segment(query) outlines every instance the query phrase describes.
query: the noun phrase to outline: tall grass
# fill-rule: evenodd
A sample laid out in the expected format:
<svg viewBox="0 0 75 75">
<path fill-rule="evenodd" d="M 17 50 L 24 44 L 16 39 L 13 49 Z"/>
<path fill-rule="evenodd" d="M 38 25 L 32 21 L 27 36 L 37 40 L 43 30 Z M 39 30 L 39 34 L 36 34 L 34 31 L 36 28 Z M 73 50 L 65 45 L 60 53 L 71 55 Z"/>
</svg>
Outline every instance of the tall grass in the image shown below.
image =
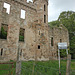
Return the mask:
<svg viewBox="0 0 75 75">
<path fill-rule="evenodd" d="M 31 61 L 25 61 L 27 62 L 23 61 L 22 64 L 21 71 L 21 75 L 59 75 L 59 66 L 58 61 L 54 60 L 50 60 L 52 61 L 35 61 L 37 62 Z M 14 63 L 14 67 L 12 69 L 12 65 L 8 64 L 0 64 L 0 75 L 10 75 L 8 74 L 12 75 L 16 75 L 15 70 L 16 72 L 16 63 Z M 66 75 L 66 60 L 61 60 L 61 69 L 60 67 L 61 71 L 61 75 Z M 71 74 L 69 75 L 75 75 L 75 60 L 72 60 L 71 63 Z"/>
<path fill-rule="evenodd" d="M 22 75 L 59 75 L 59 66 L 58 61 L 54 61 L 52 60 L 50 61 L 45 61 L 39 62 L 41 61 L 37 62 L 31 61 L 26 62 L 22 62 Z M 66 74 L 66 61 L 61 61 L 61 74 L 64 75 Z"/>
</svg>

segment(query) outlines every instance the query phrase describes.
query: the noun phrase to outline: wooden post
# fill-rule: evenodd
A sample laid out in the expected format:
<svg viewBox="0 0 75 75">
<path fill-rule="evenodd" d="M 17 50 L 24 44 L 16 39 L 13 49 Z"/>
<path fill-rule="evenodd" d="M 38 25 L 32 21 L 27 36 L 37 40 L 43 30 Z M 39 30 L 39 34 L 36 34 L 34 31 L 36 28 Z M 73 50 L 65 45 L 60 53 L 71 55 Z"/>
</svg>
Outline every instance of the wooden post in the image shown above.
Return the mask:
<svg viewBox="0 0 75 75">
<path fill-rule="evenodd" d="M 61 75 L 60 66 L 60 50 L 58 48 L 58 53 L 59 65 L 59 75 Z"/>
<path fill-rule="evenodd" d="M 21 73 L 21 61 L 17 61 L 16 64 L 16 75 L 20 75 Z"/>
<path fill-rule="evenodd" d="M 20 75 L 21 73 L 21 66 L 20 55 L 19 57 L 20 50 L 18 46 L 17 58 L 16 65 L 16 75 Z"/>
<path fill-rule="evenodd" d="M 66 75 L 70 75 L 70 71 L 71 65 L 71 55 L 68 54 L 67 56 L 67 60 L 66 71 Z"/>
</svg>

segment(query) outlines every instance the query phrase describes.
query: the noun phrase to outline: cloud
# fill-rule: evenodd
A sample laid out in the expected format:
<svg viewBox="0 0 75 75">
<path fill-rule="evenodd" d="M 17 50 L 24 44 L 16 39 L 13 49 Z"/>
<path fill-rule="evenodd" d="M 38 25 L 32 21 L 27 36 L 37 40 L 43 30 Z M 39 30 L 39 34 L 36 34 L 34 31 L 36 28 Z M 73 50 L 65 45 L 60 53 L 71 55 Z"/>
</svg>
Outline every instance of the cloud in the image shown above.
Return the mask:
<svg viewBox="0 0 75 75">
<path fill-rule="evenodd" d="M 49 0 L 49 4 L 48 9 L 49 11 L 48 13 L 49 17 L 48 15 L 48 21 L 52 21 L 58 19 L 59 15 L 62 11 L 70 11 L 68 10 L 73 11 L 75 11 L 75 0 Z"/>
</svg>

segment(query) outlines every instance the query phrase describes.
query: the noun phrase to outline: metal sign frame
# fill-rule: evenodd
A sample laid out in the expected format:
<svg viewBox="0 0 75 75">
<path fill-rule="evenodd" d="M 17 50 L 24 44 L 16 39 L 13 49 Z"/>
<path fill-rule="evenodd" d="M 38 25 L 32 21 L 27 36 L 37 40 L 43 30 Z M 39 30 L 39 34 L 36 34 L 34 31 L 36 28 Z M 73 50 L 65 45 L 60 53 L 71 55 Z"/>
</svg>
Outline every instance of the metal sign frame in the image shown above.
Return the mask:
<svg viewBox="0 0 75 75">
<path fill-rule="evenodd" d="M 67 49 L 67 43 L 65 42 L 61 43 L 58 43 L 58 49 Z"/>
<path fill-rule="evenodd" d="M 61 43 L 58 43 L 58 52 L 59 64 L 59 75 L 61 75 L 60 68 L 60 50 L 62 49 L 66 49 L 67 55 L 68 55 L 67 43 L 65 42 Z"/>
</svg>

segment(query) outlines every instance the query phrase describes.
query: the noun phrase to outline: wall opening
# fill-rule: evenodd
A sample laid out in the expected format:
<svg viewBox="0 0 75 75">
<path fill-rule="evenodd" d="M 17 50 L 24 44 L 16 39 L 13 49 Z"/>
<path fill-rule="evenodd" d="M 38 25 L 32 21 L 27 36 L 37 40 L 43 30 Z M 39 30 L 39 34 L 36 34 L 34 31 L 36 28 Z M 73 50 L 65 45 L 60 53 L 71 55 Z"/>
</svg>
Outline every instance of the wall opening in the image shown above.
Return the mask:
<svg viewBox="0 0 75 75">
<path fill-rule="evenodd" d="M 25 29 L 21 28 L 20 27 L 19 37 L 19 41 L 23 41 L 24 43 L 24 37 L 25 39 L 24 32 L 25 34 Z"/>
<path fill-rule="evenodd" d="M 1 57 L 3 54 L 3 47 L 1 50 Z"/>
<path fill-rule="evenodd" d="M 60 42 L 62 42 L 62 39 L 60 39 Z"/>
<path fill-rule="evenodd" d="M 28 3 L 29 1 L 32 2 L 34 1 L 32 0 L 27 0 Z"/>
<path fill-rule="evenodd" d="M 51 46 L 55 45 L 53 43 L 53 37 L 51 37 Z"/>
<path fill-rule="evenodd" d="M 4 8 L 6 8 L 6 13 L 8 13 L 9 15 L 10 11 L 10 4 L 4 2 Z"/>
<path fill-rule="evenodd" d="M 40 36 L 40 32 L 39 30 L 39 34 Z"/>
<path fill-rule="evenodd" d="M 22 9 L 21 10 L 21 18 L 24 19 L 25 19 L 25 15 L 26 11 Z"/>
<path fill-rule="evenodd" d="M 44 15 L 44 23 L 46 23 L 46 15 Z"/>
<path fill-rule="evenodd" d="M 2 24 L 1 27 L 0 38 L 3 39 L 7 39 L 7 35 L 8 25 L 6 24 Z"/>
<path fill-rule="evenodd" d="M 46 11 L 46 5 L 44 5 L 44 11 Z"/>
<path fill-rule="evenodd" d="M 38 45 L 38 49 L 40 49 L 40 45 Z"/>
</svg>

